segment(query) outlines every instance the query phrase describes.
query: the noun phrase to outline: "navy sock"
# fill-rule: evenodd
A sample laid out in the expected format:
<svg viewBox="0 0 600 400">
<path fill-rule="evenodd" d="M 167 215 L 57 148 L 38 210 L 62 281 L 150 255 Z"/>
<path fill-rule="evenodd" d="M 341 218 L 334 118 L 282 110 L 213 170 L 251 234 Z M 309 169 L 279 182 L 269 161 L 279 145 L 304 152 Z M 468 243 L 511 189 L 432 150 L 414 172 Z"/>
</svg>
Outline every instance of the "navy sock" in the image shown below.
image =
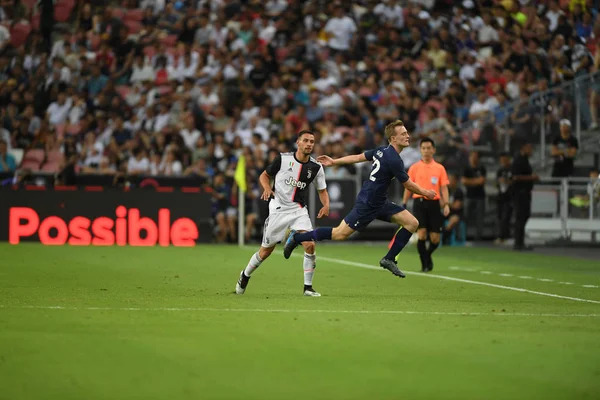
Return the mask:
<svg viewBox="0 0 600 400">
<path fill-rule="evenodd" d="M 331 240 L 332 236 L 332 227 L 327 227 L 325 228 L 317 228 L 316 230 L 305 232 L 300 233 L 296 233 L 294 237 L 295 241 L 299 243 L 307 241 L 314 241 Z"/>
<path fill-rule="evenodd" d="M 412 233 L 403 227 L 396 235 L 393 243 L 387 254 L 384 258 L 394 261 L 396 256 L 399 254 L 408 242 L 412 235 Z"/>
</svg>

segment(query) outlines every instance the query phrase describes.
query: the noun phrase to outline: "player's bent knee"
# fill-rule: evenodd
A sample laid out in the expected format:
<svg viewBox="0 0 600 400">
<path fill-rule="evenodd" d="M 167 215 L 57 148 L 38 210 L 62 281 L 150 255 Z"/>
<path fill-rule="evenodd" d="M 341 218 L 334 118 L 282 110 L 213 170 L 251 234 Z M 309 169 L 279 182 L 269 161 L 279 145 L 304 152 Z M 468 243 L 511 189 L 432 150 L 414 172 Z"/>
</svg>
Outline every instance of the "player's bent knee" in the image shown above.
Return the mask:
<svg viewBox="0 0 600 400">
<path fill-rule="evenodd" d="M 419 224 L 419 222 L 413 215 L 411 219 L 410 217 L 408 220 L 404 225 L 405 228 L 411 232 L 413 232 L 413 233 L 417 231 Z"/>
<path fill-rule="evenodd" d="M 419 240 L 426 240 L 427 238 L 427 230 L 424 228 L 422 228 L 417 230 L 417 235 Z"/>
<path fill-rule="evenodd" d="M 430 233 L 430 237 L 429 238 L 431 242 L 431 243 L 435 244 L 439 244 L 440 240 L 440 234 L 438 233 Z"/>
<path fill-rule="evenodd" d="M 302 244 L 304 248 L 306 254 L 314 254 L 315 250 L 315 243 L 313 242 L 303 242 Z"/>
</svg>

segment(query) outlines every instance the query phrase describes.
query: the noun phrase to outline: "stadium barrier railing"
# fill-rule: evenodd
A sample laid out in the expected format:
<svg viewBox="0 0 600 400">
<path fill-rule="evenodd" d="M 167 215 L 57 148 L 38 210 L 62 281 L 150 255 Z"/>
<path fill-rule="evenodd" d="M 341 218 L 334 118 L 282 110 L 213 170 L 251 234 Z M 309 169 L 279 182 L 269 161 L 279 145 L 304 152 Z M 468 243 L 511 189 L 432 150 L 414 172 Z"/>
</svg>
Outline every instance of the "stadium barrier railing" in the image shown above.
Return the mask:
<svg viewBox="0 0 600 400">
<path fill-rule="evenodd" d="M 532 194 L 532 214 L 526 226 L 526 233 L 528 237 L 543 240 L 550 240 L 557 239 L 565 241 L 590 242 L 598 242 L 600 238 L 600 180 L 596 178 L 542 178 L 539 183 L 535 185 Z"/>
</svg>

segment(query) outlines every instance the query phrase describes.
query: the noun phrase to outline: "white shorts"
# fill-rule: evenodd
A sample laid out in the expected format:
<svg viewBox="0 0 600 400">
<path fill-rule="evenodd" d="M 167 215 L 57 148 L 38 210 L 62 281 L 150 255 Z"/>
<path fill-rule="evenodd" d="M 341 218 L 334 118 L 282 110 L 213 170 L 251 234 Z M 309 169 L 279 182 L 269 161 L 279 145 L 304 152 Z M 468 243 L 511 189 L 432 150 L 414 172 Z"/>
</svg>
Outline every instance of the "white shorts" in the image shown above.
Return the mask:
<svg viewBox="0 0 600 400">
<path fill-rule="evenodd" d="M 310 219 L 306 207 L 293 212 L 271 213 L 265 222 L 263 234 L 262 247 L 268 248 L 273 247 L 285 239 L 286 230 L 291 229 L 299 231 L 308 231 L 313 230 L 312 223 Z"/>
</svg>

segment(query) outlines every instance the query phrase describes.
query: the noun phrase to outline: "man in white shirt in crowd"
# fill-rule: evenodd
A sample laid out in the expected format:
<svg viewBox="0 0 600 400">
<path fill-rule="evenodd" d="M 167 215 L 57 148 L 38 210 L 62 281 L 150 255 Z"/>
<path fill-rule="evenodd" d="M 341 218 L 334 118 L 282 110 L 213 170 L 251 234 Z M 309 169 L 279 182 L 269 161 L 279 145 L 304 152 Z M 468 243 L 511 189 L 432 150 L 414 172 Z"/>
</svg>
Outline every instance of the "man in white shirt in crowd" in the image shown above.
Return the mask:
<svg viewBox="0 0 600 400">
<path fill-rule="evenodd" d="M 148 159 L 146 155 L 146 151 L 143 149 L 135 149 L 132 157 L 130 157 L 128 161 L 127 170 L 128 174 L 133 175 L 143 175 L 148 173 L 150 164 Z"/>
<path fill-rule="evenodd" d="M 47 115 L 49 119 L 50 124 L 54 126 L 64 124 L 66 121 L 69 114 L 69 111 L 72 105 L 72 99 L 68 98 L 65 92 L 60 92 L 56 102 L 51 103 L 47 110 Z"/>
<path fill-rule="evenodd" d="M 497 31 L 493 28 L 492 23 L 492 16 L 489 12 L 483 15 L 483 20 L 484 24 L 482 28 L 478 31 L 477 36 L 478 34 L 478 40 L 481 46 L 488 46 L 493 44 L 499 42 L 499 35 Z"/>
<path fill-rule="evenodd" d="M 286 89 L 281 86 L 281 80 L 278 75 L 274 75 L 271 81 L 271 88 L 267 89 L 267 93 L 271 99 L 271 104 L 272 102 L 273 107 L 277 107 L 282 106 L 286 99 L 288 93 Z"/>
<path fill-rule="evenodd" d="M 379 17 L 381 21 L 391 23 L 395 28 L 402 29 L 404 26 L 404 19 L 403 10 L 401 6 L 397 0 L 386 0 L 376 5 L 373 12 Z"/>
<path fill-rule="evenodd" d="M 312 82 L 312 86 L 321 92 L 325 92 L 328 87 L 332 85 L 337 85 L 338 83 L 336 79 L 331 75 L 327 67 L 322 66 L 319 72 L 319 79 Z"/>
<path fill-rule="evenodd" d="M 558 1 L 552 0 L 549 4 L 549 8 L 545 15 L 546 18 L 550 21 L 549 30 L 552 32 L 554 32 L 558 26 L 558 22 L 560 15 L 564 14 L 562 10 L 559 8 Z"/>
<path fill-rule="evenodd" d="M 177 159 L 174 150 L 168 150 L 166 155 L 163 161 L 159 167 L 159 174 L 165 176 L 181 176 L 183 171 L 182 163 Z"/>
<path fill-rule="evenodd" d="M 134 84 L 135 83 L 147 81 L 154 81 L 155 77 L 155 73 L 150 63 L 146 61 L 144 55 L 137 55 L 135 59 L 134 64 L 132 67 L 132 74 L 130 78 L 130 83 Z"/>
<path fill-rule="evenodd" d="M 189 117 L 185 122 L 185 127 L 179 131 L 180 135 L 183 139 L 184 143 L 189 150 L 193 152 L 195 149 L 198 138 L 201 136 L 201 132 L 195 127 L 195 122 L 193 117 Z"/>
<path fill-rule="evenodd" d="M 467 81 L 475 78 L 475 71 L 482 66 L 477 62 L 476 55 L 475 51 L 463 50 L 464 53 L 459 56 L 459 61 L 463 64 L 458 75 L 465 85 Z"/>
<path fill-rule="evenodd" d="M 333 50 L 343 52 L 348 51 L 350 48 L 352 37 L 357 31 L 356 25 L 352 19 L 345 14 L 341 4 L 336 4 L 334 13 L 334 17 L 329 20 L 324 28 L 329 37 L 328 45 Z"/>
<path fill-rule="evenodd" d="M 159 114 L 156 116 L 155 121 L 154 131 L 159 133 L 162 129 L 168 125 L 170 118 L 170 112 L 168 107 L 164 104 L 160 104 L 159 107 Z"/>
<path fill-rule="evenodd" d="M 326 91 L 325 95 L 319 100 L 318 105 L 322 108 L 328 111 L 337 111 L 342 107 L 343 103 L 343 97 L 339 94 L 334 86 L 329 86 Z"/>
<path fill-rule="evenodd" d="M 496 98 L 492 96 L 488 96 L 484 88 L 479 89 L 477 100 L 470 106 L 469 112 L 469 120 L 475 120 L 485 116 L 485 115 L 498 106 L 498 102 Z"/>
</svg>

